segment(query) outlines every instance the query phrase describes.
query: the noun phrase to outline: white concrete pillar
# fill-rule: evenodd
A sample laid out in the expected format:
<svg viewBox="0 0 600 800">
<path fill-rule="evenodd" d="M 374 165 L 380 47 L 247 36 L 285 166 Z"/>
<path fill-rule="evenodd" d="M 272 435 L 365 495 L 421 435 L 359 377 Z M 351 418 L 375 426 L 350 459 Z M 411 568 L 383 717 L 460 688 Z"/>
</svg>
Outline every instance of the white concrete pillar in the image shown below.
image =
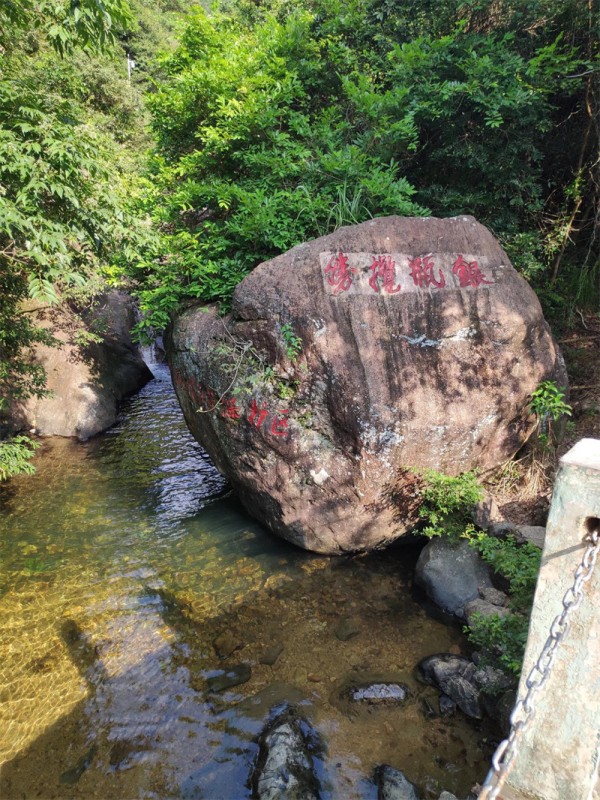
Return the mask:
<svg viewBox="0 0 600 800">
<path fill-rule="evenodd" d="M 583 600 L 570 616 L 569 631 L 558 645 L 547 683 L 537 692 L 533 703 L 535 712 L 530 726 L 522 735 L 514 762 L 506 783 L 498 797 L 506 800 L 600 800 L 600 792 L 597 786 L 600 757 L 600 558 L 591 578 L 585 585 Z M 574 581 L 574 574 L 585 552 L 584 536 L 600 521 L 600 440 L 583 439 L 560 460 L 547 527 L 540 573 L 537 584 L 518 699 L 525 697 L 527 689 L 525 681 L 546 643 L 553 622 L 563 609 L 563 597 Z"/>
</svg>

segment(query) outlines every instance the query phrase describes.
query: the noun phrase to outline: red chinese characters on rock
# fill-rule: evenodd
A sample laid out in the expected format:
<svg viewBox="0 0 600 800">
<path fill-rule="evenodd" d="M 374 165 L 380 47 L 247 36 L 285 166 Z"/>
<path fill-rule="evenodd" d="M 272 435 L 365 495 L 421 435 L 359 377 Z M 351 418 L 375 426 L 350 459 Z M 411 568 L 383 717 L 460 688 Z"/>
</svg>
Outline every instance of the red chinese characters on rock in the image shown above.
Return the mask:
<svg viewBox="0 0 600 800">
<path fill-rule="evenodd" d="M 334 295 L 347 291 L 351 286 L 353 281 L 353 277 L 356 273 L 356 269 L 349 266 L 347 256 L 340 252 L 332 255 L 325 269 L 325 275 L 330 286 L 332 286 Z"/>
<path fill-rule="evenodd" d="M 264 405 L 260 408 L 255 399 L 253 399 L 251 405 L 250 412 L 247 419 L 250 424 L 257 428 L 261 427 L 268 415 L 268 408 Z"/>
<path fill-rule="evenodd" d="M 424 256 L 417 256 L 413 259 L 409 259 L 408 264 L 414 285 L 420 288 L 427 288 L 431 287 L 439 289 L 444 288 L 446 284 L 444 274 L 439 268 L 437 281 L 434 272 L 435 265 L 430 255 Z"/>
<path fill-rule="evenodd" d="M 233 397 L 227 397 L 222 400 L 221 407 L 221 414 L 225 419 L 238 420 L 240 419 L 240 415 L 236 399 Z"/>
<path fill-rule="evenodd" d="M 254 428 L 261 428 L 266 421 L 268 426 L 269 408 L 264 404 L 260 405 L 253 398 L 247 420 Z M 285 436 L 288 432 L 287 426 L 289 410 L 287 409 L 275 412 L 275 416 L 272 420 L 269 429 L 271 434 L 277 436 Z"/>
<path fill-rule="evenodd" d="M 460 288 L 472 287 L 477 288 L 482 285 L 493 285 L 495 281 L 488 281 L 479 267 L 477 261 L 467 262 L 460 253 L 457 259 L 454 263 L 452 272 L 459 278 Z"/>
<path fill-rule="evenodd" d="M 197 388 L 196 396 L 198 399 L 199 410 L 205 412 L 215 410 L 219 405 L 219 399 L 216 393 L 209 387 L 204 387 L 200 385 Z"/>
<path fill-rule="evenodd" d="M 288 418 L 289 410 L 285 409 L 276 412 L 275 418 L 272 422 L 270 430 L 271 434 L 278 436 L 284 436 L 287 432 Z"/>
<path fill-rule="evenodd" d="M 380 293 L 380 287 L 386 294 L 397 294 L 401 289 L 401 285 L 394 286 L 396 264 L 390 255 L 376 255 L 373 259 L 370 269 L 372 274 L 369 280 L 369 285 L 375 292 Z"/>
<path fill-rule="evenodd" d="M 230 395 L 218 396 L 214 390 L 195 382 L 190 378 L 184 378 L 177 369 L 173 371 L 173 378 L 176 386 L 186 392 L 197 413 L 210 413 L 217 411 L 224 420 L 237 422 L 243 417 L 236 398 Z M 288 409 L 276 410 L 273 414 L 265 403 L 260 404 L 253 398 L 249 410 L 245 418 L 254 428 L 260 428 L 264 426 L 267 431 L 274 436 L 281 437 L 288 434 Z"/>
</svg>

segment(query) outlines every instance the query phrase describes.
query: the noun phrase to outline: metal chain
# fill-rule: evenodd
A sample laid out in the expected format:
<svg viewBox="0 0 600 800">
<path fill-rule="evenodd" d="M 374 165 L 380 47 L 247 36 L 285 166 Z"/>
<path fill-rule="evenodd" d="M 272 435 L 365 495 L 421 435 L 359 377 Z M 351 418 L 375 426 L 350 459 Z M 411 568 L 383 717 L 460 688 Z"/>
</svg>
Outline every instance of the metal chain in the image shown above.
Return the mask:
<svg viewBox="0 0 600 800">
<path fill-rule="evenodd" d="M 492 759 L 492 766 L 482 787 L 478 800 L 496 800 L 514 763 L 520 738 L 532 721 L 534 714 L 534 697 L 547 681 L 559 646 L 568 631 L 570 623 L 569 617 L 580 605 L 584 596 L 584 585 L 591 579 L 600 549 L 600 527 L 586 535 L 584 541 L 588 543 L 582 559 L 575 572 L 573 585 L 566 592 L 562 600 L 563 610 L 554 620 L 550 627 L 550 633 L 538 658 L 525 681 L 526 691 L 525 695 L 516 705 L 511 715 L 511 728 L 509 736 L 498 747 Z"/>
</svg>

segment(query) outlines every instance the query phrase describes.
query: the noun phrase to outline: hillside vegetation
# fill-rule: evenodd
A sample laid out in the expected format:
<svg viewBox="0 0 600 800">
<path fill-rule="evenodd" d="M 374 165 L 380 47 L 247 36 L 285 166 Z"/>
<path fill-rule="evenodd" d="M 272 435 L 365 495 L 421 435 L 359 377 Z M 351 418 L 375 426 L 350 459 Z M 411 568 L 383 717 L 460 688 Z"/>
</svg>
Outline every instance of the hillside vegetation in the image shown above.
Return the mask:
<svg viewBox="0 0 600 800">
<path fill-rule="evenodd" d="M 29 297 L 48 303 L 82 300 L 110 286 L 122 286 L 138 295 L 147 329 L 161 330 L 178 307 L 194 298 L 227 303 L 235 284 L 257 264 L 302 241 L 378 215 L 473 214 L 501 239 L 518 270 L 534 284 L 549 314 L 561 319 L 577 308 L 597 309 L 600 274 L 598 258 L 598 57 L 596 0 L 405 0 L 306 0 L 298 2 L 239 0 L 206 10 L 174 0 L 27 0 L 18 4 L 0 0 L 0 413 L 12 398 L 45 391 L 43 371 L 29 360 L 28 347 L 45 336 L 22 304 Z M 13 469 L 4 467 L 3 478 L 23 467 L 14 454 L 28 442 L 10 442 Z M 128 81 L 127 56 L 136 63 Z"/>
</svg>

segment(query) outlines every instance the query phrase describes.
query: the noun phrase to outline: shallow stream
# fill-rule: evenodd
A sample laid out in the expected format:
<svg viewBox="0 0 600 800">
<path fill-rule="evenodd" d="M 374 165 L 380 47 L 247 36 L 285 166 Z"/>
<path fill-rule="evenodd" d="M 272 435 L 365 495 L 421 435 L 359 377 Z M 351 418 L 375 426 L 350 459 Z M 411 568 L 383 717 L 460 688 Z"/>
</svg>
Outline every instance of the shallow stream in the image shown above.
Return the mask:
<svg viewBox="0 0 600 800">
<path fill-rule="evenodd" d="M 325 754 L 318 765 L 325 800 L 369 800 L 377 795 L 370 778 L 376 764 L 388 763 L 403 770 L 426 798 L 437 798 L 443 788 L 462 795 L 487 772 L 490 732 L 459 714 L 448 720 L 423 715 L 424 700 L 437 709 L 437 692 L 416 682 L 413 671 L 420 658 L 439 651 L 462 652 L 466 644 L 459 630 L 430 617 L 410 592 L 415 549 L 397 548 L 357 558 L 326 558 L 302 552 L 264 532 L 229 496 L 219 498 L 226 486 L 186 429 L 165 366 L 151 364 L 156 379 L 124 405 L 119 423 L 105 434 L 85 444 L 59 439 L 45 441 L 36 460 L 37 474 L 16 479 L 0 490 L 0 606 L 2 633 L 0 645 L 1 798 L 55 798 L 243 800 L 250 797 L 248 779 L 257 751 L 256 738 L 273 708 L 293 702 L 312 723 L 321 737 Z M 410 700 L 400 707 L 356 708 L 343 700 L 345 687 L 373 679 L 399 681 L 411 687 Z M 245 682 L 223 687 L 229 674 Z"/>
</svg>

